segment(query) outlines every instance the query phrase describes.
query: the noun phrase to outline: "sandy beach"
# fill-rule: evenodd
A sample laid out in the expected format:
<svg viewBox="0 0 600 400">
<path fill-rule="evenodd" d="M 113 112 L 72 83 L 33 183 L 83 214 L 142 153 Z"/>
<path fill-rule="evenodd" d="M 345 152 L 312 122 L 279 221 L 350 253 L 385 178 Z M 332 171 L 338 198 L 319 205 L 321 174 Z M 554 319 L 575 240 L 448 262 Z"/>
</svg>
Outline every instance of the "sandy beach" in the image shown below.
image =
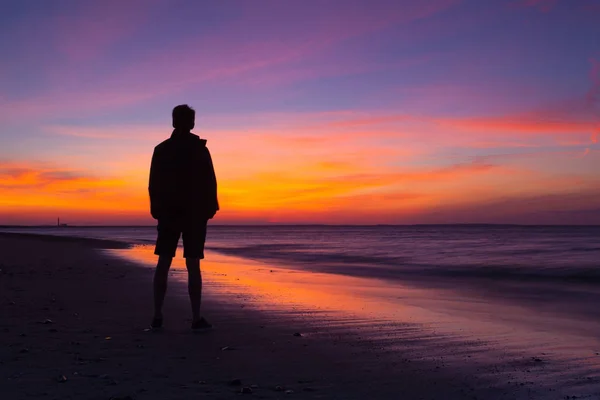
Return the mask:
<svg viewBox="0 0 600 400">
<path fill-rule="evenodd" d="M 563 398 L 577 395 L 581 398 L 598 398 L 597 366 L 578 356 L 580 369 L 564 370 L 562 364 L 549 362 L 551 356 L 522 354 L 478 340 L 467 341 L 429 331 L 410 321 L 411 309 L 401 310 L 407 314 L 405 324 L 343 312 L 352 296 L 328 295 L 326 274 L 299 275 L 295 280 L 311 280 L 313 289 L 285 288 L 276 268 L 264 271 L 264 265 L 251 264 L 235 267 L 231 259 L 212 257 L 203 262 L 205 285 L 204 314 L 215 326 L 215 330 L 197 335 L 189 330 L 189 306 L 182 272 L 175 264 L 165 307 L 165 328 L 159 332 L 147 331 L 151 312 L 151 257 L 147 248 L 127 249 L 118 242 L 12 234 L 0 234 L 0 288 L 0 390 L 3 399 L 143 399 L 236 398 L 243 396 L 267 399 L 288 398 L 357 399 L 466 399 Z M 262 275 L 248 275 L 262 267 Z"/>
</svg>

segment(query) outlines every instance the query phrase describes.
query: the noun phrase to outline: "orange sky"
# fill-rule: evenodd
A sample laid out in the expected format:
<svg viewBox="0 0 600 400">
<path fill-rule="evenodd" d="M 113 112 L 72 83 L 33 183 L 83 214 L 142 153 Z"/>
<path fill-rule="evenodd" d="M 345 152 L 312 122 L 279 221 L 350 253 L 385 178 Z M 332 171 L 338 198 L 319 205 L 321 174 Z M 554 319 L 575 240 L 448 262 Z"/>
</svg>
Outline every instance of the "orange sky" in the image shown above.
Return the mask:
<svg viewBox="0 0 600 400">
<path fill-rule="evenodd" d="M 544 133 L 548 122 L 515 121 L 513 117 L 491 121 L 479 120 L 424 120 L 417 123 L 400 118 L 357 118 L 350 114 L 323 117 L 323 115 L 281 116 L 290 121 L 286 139 L 277 135 L 280 127 L 257 129 L 253 131 L 224 131 L 206 132 L 219 179 L 219 193 L 222 209 L 215 223 L 390 223 L 461 222 L 471 207 L 473 222 L 501 221 L 505 216 L 515 218 L 532 213 L 577 210 L 596 207 L 600 184 L 593 167 L 600 159 L 599 150 L 560 149 L 542 152 L 530 143 L 540 139 L 556 142 L 581 140 L 588 147 L 591 139 L 580 133 L 580 125 L 562 123 L 554 136 Z M 83 147 L 96 140 L 100 147 L 110 148 L 112 141 L 128 133 L 133 148 L 121 146 L 106 159 L 97 161 L 96 167 L 104 170 L 102 174 L 93 174 L 79 167 L 89 159 L 67 158 L 70 169 L 51 162 L 14 162 L 1 164 L 0 185 L 3 189 L 0 214 L 6 223 L 17 223 L 21 221 L 52 222 L 56 217 L 86 224 L 149 223 L 147 191 L 148 168 L 153 145 L 169 127 L 117 127 L 104 130 L 79 129 L 72 138 L 82 138 Z M 456 158 L 452 163 L 438 162 L 429 149 L 463 142 L 474 149 L 487 148 L 486 141 L 506 142 L 505 146 L 519 148 L 519 153 Z M 492 218 L 484 218 L 478 208 L 490 209 Z M 548 204 L 547 196 L 554 196 L 556 204 Z M 498 130 L 504 132 L 501 138 L 492 133 Z M 407 123 L 411 125 L 410 131 L 403 132 Z M 72 135 L 67 129 L 60 134 Z M 581 193 L 576 202 L 571 198 Z"/>
</svg>

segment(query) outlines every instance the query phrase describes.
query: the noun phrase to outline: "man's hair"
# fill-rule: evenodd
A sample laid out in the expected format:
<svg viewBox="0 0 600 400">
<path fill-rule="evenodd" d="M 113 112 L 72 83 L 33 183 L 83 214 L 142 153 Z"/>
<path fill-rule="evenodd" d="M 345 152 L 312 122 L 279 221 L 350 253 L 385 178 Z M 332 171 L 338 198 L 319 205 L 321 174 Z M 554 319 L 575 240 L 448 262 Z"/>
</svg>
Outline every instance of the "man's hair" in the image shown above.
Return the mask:
<svg viewBox="0 0 600 400">
<path fill-rule="evenodd" d="M 172 112 L 173 127 L 177 129 L 186 129 L 190 130 L 193 129 L 195 122 L 195 110 L 190 107 L 186 104 L 175 106 Z"/>
</svg>

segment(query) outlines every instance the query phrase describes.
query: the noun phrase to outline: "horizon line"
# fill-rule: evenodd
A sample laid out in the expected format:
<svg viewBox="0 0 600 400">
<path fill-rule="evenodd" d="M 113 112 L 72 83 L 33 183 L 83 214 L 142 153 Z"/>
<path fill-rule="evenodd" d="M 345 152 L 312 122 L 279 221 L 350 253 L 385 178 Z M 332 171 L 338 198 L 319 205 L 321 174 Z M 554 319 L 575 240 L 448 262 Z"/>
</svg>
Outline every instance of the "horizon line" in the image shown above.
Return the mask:
<svg viewBox="0 0 600 400">
<path fill-rule="evenodd" d="M 338 224 L 316 223 L 307 224 L 297 223 L 284 223 L 242 224 L 222 224 L 208 224 L 212 227 L 386 227 L 407 227 L 430 226 L 476 226 L 519 227 L 600 227 L 600 224 L 527 224 L 505 223 L 427 223 L 405 224 Z M 156 224 L 138 225 L 72 225 L 60 226 L 47 224 L 39 225 L 4 225 L 0 224 L 0 229 L 9 228 L 58 228 L 62 229 L 77 228 L 141 228 L 156 227 Z"/>
</svg>

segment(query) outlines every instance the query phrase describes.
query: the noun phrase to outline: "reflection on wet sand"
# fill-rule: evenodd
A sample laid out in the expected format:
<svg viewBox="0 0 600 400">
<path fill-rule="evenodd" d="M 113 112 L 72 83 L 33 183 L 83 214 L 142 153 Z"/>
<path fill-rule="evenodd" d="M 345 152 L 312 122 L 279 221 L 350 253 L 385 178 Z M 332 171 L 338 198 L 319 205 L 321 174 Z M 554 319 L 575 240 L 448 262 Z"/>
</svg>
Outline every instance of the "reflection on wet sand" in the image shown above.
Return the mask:
<svg viewBox="0 0 600 400">
<path fill-rule="evenodd" d="M 363 318 L 385 319 L 407 322 L 419 322 L 443 317 L 439 313 L 414 305 L 403 304 L 403 299 L 426 299 L 432 296 L 432 291 L 404 286 L 399 284 L 390 284 L 382 281 L 331 274 L 308 272 L 284 268 L 271 264 L 208 252 L 207 260 L 203 260 L 201 267 L 206 283 L 206 289 L 209 296 L 214 293 L 247 296 L 249 301 L 247 306 L 272 308 L 278 306 L 285 310 L 291 308 L 303 308 L 338 314 L 352 315 Z M 156 257 L 149 246 L 137 246 L 128 250 L 115 252 L 151 266 L 156 262 Z M 173 262 L 173 276 L 177 279 L 186 279 L 184 260 L 176 258 Z M 226 300 L 227 296 L 221 298 Z"/>
<path fill-rule="evenodd" d="M 209 298 L 218 298 L 218 302 L 229 301 L 253 309 L 270 313 L 277 318 L 304 316 L 309 319 L 314 327 L 313 335 L 345 334 L 368 341 L 388 353 L 398 350 L 414 359 L 427 360 L 443 359 L 444 366 L 471 364 L 476 367 L 480 375 L 517 381 L 535 382 L 538 386 L 552 388 L 559 382 L 561 387 L 581 386 L 583 378 L 585 383 L 583 394 L 600 388 L 600 358 L 596 353 L 600 348 L 597 337 L 576 329 L 578 321 L 557 316 L 537 313 L 533 310 L 508 303 L 490 302 L 480 298 L 468 298 L 451 290 L 411 287 L 400 283 L 291 269 L 272 264 L 207 252 L 207 258 L 201 265 L 205 282 L 205 292 Z M 150 246 L 139 246 L 129 250 L 111 250 L 112 253 L 151 266 L 157 261 Z M 184 260 L 174 259 L 172 275 L 175 279 L 186 279 Z"/>
</svg>

